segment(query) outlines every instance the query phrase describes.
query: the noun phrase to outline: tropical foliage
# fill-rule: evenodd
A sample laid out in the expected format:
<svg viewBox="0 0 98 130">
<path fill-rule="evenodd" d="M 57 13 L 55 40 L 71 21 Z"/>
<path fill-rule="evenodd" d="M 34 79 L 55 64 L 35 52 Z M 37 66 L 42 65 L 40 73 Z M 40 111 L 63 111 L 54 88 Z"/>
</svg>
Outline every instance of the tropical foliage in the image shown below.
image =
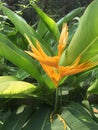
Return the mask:
<svg viewBox="0 0 98 130">
<path fill-rule="evenodd" d="M 97 11 L 98 9 L 98 0 L 94 0 L 84 11 L 84 8 L 78 8 L 72 11 L 62 18 L 57 22 L 56 22 L 38 7 L 35 3 L 31 1 L 28 5 L 34 9 L 39 16 L 39 20 L 36 24 L 36 26 L 30 25 L 20 16 L 6 7 L 2 3 L 0 6 L 1 11 L 2 11 L 0 27 L 0 96 L 1 100 L 0 123 L 0 129 L 3 130 L 32 130 L 30 129 L 39 130 L 79 130 L 93 130 L 91 129 L 98 130 L 98 114 L 97 105 L 88 100 L 91 94 L 98 94 L 98 73 L 97 69 L 98 61 L 98 29 L 97 31 L 98 15 Z M 84 14 L 80 17 L 75 17 L 82 12 Z M 15 103 L 18 101 L 18 104 Z"/>
</svg>

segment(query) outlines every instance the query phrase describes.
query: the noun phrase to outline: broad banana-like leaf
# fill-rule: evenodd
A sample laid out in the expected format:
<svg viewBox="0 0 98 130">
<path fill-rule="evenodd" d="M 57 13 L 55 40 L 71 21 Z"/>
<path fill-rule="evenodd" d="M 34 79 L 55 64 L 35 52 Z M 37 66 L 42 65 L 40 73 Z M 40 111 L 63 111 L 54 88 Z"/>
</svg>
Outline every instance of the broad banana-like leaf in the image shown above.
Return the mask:
<svg viewBox="0 0 98 130">
<path fill-rule="evenodd" d="M 0 83 L 0 98 L 18 98 L 33 97 L 39 97 L 41 92 L 41 88 L 39 88 L 39 87 L 29 83 L 21 81 L 8 81 Z"/>
<path fill-rule="evenodd" d="M 38 111 L 36 111 L 32 114 L 31 118 L 27 123 L 23 129 L 24 130 L 33 130 L 31 129 L 36 130 L 51 130 L 51 125 L 49 120 L 51 109 L 51 107 L 46 105 L 43 105 L 39 107 L 40 108 L 36 110 Z"/>
<path fill-rule="evenodd" d="M 7 119 L 6 118 L 1 128 L 1 130 L 21 130 L 23 126 L 30 116 L 31 116 L 32 112 L 32 105 L 30 106 L 23 105 L 21 106 L 16 110 L 10 113 L 10 114 Z"/>
<path fill-rule="evenodd" d="M 66 106 L 67 107 L 62 107 L 60 113 L 61 114 L 55 114 L 54 118 L 51 119 L 53 119 L 51 123 L 50 120 L 50 116 L 52 112 L 51 108 L 48 106 L 44 105 L 40 107 L 39 108 L 35 113 L 34 112 L 31 118 L 27 124 L 23 129 L 24 130 L 28 130 L 32 129 L 37 130 L 84 130 L 82 129 L 87 130 L 91 130 L 95 129 L 96 130 L 98 129 L 98 125 L 92 118 L 92 117 L 86 109 L 80 105 L 76 103 L 72 103 Z M 67 125 L 67 129 L 66 127 Z"/>
<path fill-rule="evenodd" d="M 58 41 L 60 34 L 58 27 L 55 21 L 43 12 L 37 5 L 33 4 L 32 5 L 33 7 L 38 14 L 42 20 L 46 25 L 50 31 L 53 36 L 54 36 L 55 40 L 57 40 Z"/>
<path fill-rule="evenodd" d="M 79 55 L 82 55 L 81 62 L 89 60 L 93 61 L 97 61 L 98 59 L 98 0 L 94 0 L 87 8 L 84 13 L 82 17 L 81 16 L 79 26 L 78 28 L 72 39 L 72 40 L 68 48 L 64 51 L 60 60 L 60 64 L 63 65 L 68 65 L 73 63 Z"/>
<path fill-rule="evenodd" d="M 98 94 L 98 79 L 96 79 L 93 83 L 88 89 L 88 91 L 87 89 L 88 94 Z"/>
<path fill-rule="evenodd" d="M 11 21 L 15 26 L 18 31 L 25 37 L 25 35 L 29 36 L 27 37 L 33 42 L 31 43 L 35 45 L 36 43 L 36 39 L 41 43 L 43 44 L 43 42 L 45 46 L 42 45 L 43 49 L 49 54 L 50 54 L 49 51 L 44 47 L 46 46 L 47 48 L 47 43 L 39 37 L 39 36 L 33 28 L 34 27 L 30 27 L 27 23 L 22 17 L 18 15 L 14 12 L 7 8 L 3 6 L 1 6 L 1 9 L 3 12 Z"/>
<path fill-rule="evenodd" d="M 75 103 L 72 103 L 67 106 L 62 108 L 61 112 L 61 116 L 62 118 L 65 122 L 67 124 L 68 130 L 84 130 L 82 129 L 87 130 L 93 130 L 93 129 L 97 130 L 98 128 L 98 123 L 97 123 L 93 120 L 92 116 L 84 107 L 79 104 Z M 64 124 L 63 122 L 62 124 Z"/>
<path fill-rule="evenodd" d="M 36 111 L 32 113 L 32 108 L 30 107 L 21 106 L 17 111 L 12 112 L 8 118 L 7 118 L 2 126 L 2 129 L 0 130 L 13 130 L 11 129 L 19 130 L 23 129 L 24 130 L 33 130 L 31 129 L 38 130 L 84 130 L 97 130 L 98 128 L 98 123 L 95 122 L 92 117 L 86 109 L 82 106 L 76 103 L 72 103 L 66 106 L 67 107 L 62 107 L 61 112 L 61 114 L 57 114 L 60 116 L 55 116 L 55 119 L 54 117 L 51 123 L 50 120 L 50 115 L 52 111 L 50 106 L 44 104 L 37 109 L 36 110 Z M 66 124 L 67 128 L 64 127 Z"/>
<path fill-rule="evenodd" d="M 7 81 L 18 81 L 19 79 L 13 76 L 0 76 L 0 83 L 3 83 Z"/>
</svg>

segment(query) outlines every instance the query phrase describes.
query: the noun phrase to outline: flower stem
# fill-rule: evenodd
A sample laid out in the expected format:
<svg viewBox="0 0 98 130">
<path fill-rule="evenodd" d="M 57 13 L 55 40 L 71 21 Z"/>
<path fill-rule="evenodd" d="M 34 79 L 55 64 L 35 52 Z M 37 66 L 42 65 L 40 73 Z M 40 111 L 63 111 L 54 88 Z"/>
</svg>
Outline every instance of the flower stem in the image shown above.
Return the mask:
<svg viewBox="0 0 98 130">
<path fill-rule="evenodd" d="M 55 93 L 55 100 L 54 105 L 54 109 L 50 116 L 50 122 L 52 122 L 54 114 L 56 113 L 58 105 L 58 88 L 57 86 Z"/>
<path fill-rule="evenodd" d="M 60 87 L 60 107 L 62 107 L 62 87 Z"/>
<path fill-rule="evenodd" d="M 55 102 L 54 109 L 54 113 L 57 109 L 58 105 L 58 88 L 56 88 L 55 97 Z"/>
</svg>

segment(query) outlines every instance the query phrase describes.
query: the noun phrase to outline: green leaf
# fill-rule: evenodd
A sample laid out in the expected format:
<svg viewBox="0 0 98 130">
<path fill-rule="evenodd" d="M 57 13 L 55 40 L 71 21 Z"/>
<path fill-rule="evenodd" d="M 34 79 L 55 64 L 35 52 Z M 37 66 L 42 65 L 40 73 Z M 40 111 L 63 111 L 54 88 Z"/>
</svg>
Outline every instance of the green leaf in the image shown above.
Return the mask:
<svg viewBox="0 0 98 130">
<path fill-rule="evenodd" d="M 40 19 L 37 27 L 37 32 L 40 36 L 41 37 L 43 38 L 46 33 L 47 33 L 48 29 L 43 21 Z"/>
<path fill-rule="evenodd" d="M 76 79 L 75 84 L 79 84 L 83 83 L 82 86 L 83 88 L 84 86 L 84 84 L 88 84 L 91 80 L 92 76 L 92 69 L 87 71 L 86 71 L 77 75 L 76 74 Z"/>
<path fill-rule="evenodd" d="M 9 117 L 8 117 L 4 123 L 2 128 L 0 129 L 3 130 L 22 130 L 22 128 L 25 123 L 29 117 L 32 113 L 32 107 L 28 107 L 23 105 L 24 106 L 19 107 L 18 110 L 15 111 L 11 113 Z M 20 109 L 22 110 L 19 110 Z"/>
<path fill-rule="evenodd" d="M 98 61 L 98 54 L 97 56 L 98 52 L 98 48 L 97 50 L 98 46 L 98 37 L 97 37 L 92 41 L 91 41 L 87 47 L 81 52 L 82 56 L 81 58 L 81 62 L 86 61 L 89 59 L 91 60 L 89 61 L 94 61 L 92 62 Z"/>
<path fill-rule="evenodd" d="M 32 129 L 37 130 L 51 130 L 51 127 L 49 119 L 50 115 L 50 112 L 51 108 L 50 107 L 46 105 L 43 105 L 37 109 L 35 113 L 33 113 L 33 114 L 27 125 L 22 129 L 25 130 L 32 130 L 30 129 L 34 130 Z"/>
<path fill-rule="evenodd" d="M 45 24 L 50 31 L 52 35 L 53 35 L 56 41 L 58 41 L 60 34 L 58 27 L 55 21 L 42 11 L 37 5 L 33 4 L 32 5 L 33 7 L 40 17 L 41 19 Z"/>
<path fill-rule="evenodd" d="M 41 44 L 45 43 L 43 44 L 47 46 L 47 43 L 39 37 L 39 36 L 33 28 L 34 27 L 30 27 L 27 23 L 22 17 L 18 15 L 14 12 L 7 8 L 3 6 L 1 6 L 1 9 L 3 12 L 11 21 L 15 26 L 20 33 L 25 37 L 26 34 L 30 40 L 31 42 L 32 40 L 32 45 L 33 43 L 36 47 L 36 38 Z M 42 45 L 43 49 L 49 54 L 50 54 L 49 51 L 45 48 L 46 47 Z"/>
<path fill-rule="evenodd" d="M 12 74 L 21 80 L 23 80 L 29 77 L 31 75 L 29 74 L 25 71 L 24 70 L 19 68 L 20 69 L 16 70 L 14 74 Z"/>
<path fill-rule="evenodd" d="M 90 94 L 98 94 L 98 79 L 96 79 L 88 89 L 87 92 Z"/>
<path fill-rule="evenodd" d="M 8 81 L 15 81 L 19 80 L 19 79 L 13 76 L 0 76 L 0 83 L 2 83 Z"/>
<path fill-rule="evenodd" d="M 83 11 L 84 8 L 82 7 L 75 9 L 66 15 L 57 22 L 57 26 L 60 27 L 64 24 L 62 23 L 66 23 L 70 21 L 71 20 L 82 11 Z M 48 45 L 47 46 L 49 50 L 50 48 L 50 52 L 52 52 L 54 55 L 54 52 L 56 52 L 55 50 L 57 49 L 57 46 L 58 43 L 53 44 L 56 46 L 56 47 L 55 47 L 51 49 L 50 47 L 51 41 L 53 43 L 54 42 L 50 31 L 49 32 L 47 28 L 46 34 L 45 32 L 43 36 L 43 37 L 46 42 L 47 40 Z M 42 24 L 43 29 L 44 28 L 44 30 L 42 29 L 40 29 L 41 32 L 44 32 L 46 29 L 45 25 L 44 27 L 43 26 Z M 54 51 L 53 53 L 52 50 Z M 42 34 L 44 33 L 40 33 Z M 55 53 L 55 54 L 56 54 L 57 53 Z"/>
<path fill-rule="evenodd" d="M 64 128 L 64 124 L 61 122 L 59 118 L 56 118 L 52 121 L 51 126 L 51 130 L 66 130 Z"/>
<path fill-rule="evenodd" d="M 20 81 L 8 81 L 0 83 L 0 98 L 19 98 L 30 97 L 28 96 L 33 97 L 38 97 L 41 92 L 41 88 L 32 84 L 26 82 Z"/>
<path fill-rule="evenodd" d="M 64 120 L 66 123 L 69 129 L 70 128 L 72 130 L 84 130 L 82 129 L 87 130 L 91 130 L 95 129 L 96 130 L 98 129 L 98 125 L 92 118 L 92 117 L 86 109 L 82 106 L 76 103 L 72 103 L 70 104 L 66 107 L 63 107 L 61 111 L 61 116 Z"/>
<path fill-rule="evenodd" d="M 97 130 L 98 128 L 98 124 L 94 121 L 92 116 L 87 109 L 80 105 L 80 104 L 75 103 L 71 103 L 65 107 L 62 107 L 60 111 L 59 118 L 56 114 L 55 117 L 52 122 L 51 126 L 51 130 L 84 130 L 82 129 L 87 130 L 94 130 L 92 129 Z M 67 124 L 67 129 L 65 129 L 65 127 Z"/>
<path fill-rule="evenodd" d="M 5 35 L 1 34 L 0 35 L 0 56 L 2 56 L 9 60 L 16 65 L 23 69 L 30 74 L 31 74 L 32 77 L 36 78 L 36 79 L 41 81 L 42 80 L 41 75 L 37 68 L 37 66 L 31 57 L 28 55 L 23 51 L 16 47 L 11 41 L 7 39 Z"/>
<path fill-rule="evenodd" d="M 36 62 L 27 54 L 25 52 L 21 50 L 17 47 L 8 39 L 2 34 L 0 34 L 0 56 L 3 56 L 4 57 L 16 65 L 24 70 L 29 74 L 35 79 L 41 83 L 39 84 L 44 84 L 44 86 L 47 79 L 44 79 L 44 78 L 40 72 L 39 69 L 39 64 L 36 63 L 38 62 Z M 54 88 L 53 84 L 52 87 L 49 83 L 48 87 L 46 86 L 49 91 L 50 88 L 50 90 L 54 89 Z"/>
<path fill-rule="evenodd" d="M 45 46 L 48 51 L 52 53 L 52 49 L 50 43 L 51 45 L 51 38 L 52 40 L 51 35 L 49 37 L 49 34 L 47 40 L 46 37 L 47 31 L 50 35 L 50 33 L 47 27 L 44 22 L 40 19 L 37 27 L 37 30 L 36 30 L 39 36 L 45 41 L 47 41 L 47 43 L 45 42 L 43 42 L 43 46 Z M 44 28 L 44 29 L 43 30 L 43 28 Z"/>
<path fill-rule="evenodd" d="M 15 13 L 9 9 L 3 6 L 1 6 L 1 9 L 6 16 L 8 16 L 8 17 L 18 30 L 19 32 L 20 30 L 20 32 L 23 36 L 25 32 L 26 33 L 33 43 L 34 44 L 35 44 L 35 40 L 34 37 L 36 37 L 36 34 L 34 29 L 29 26 L 23 18 Z"/>
<path fill-rule="evenodd" d="M 63 23 L 66 23 L 70 21 L 81 12 L 84 10 L 84 7 L 80 7 L 78 8 L 73 10 L 66 15 L 57 22 L 58 27 L 61 27 Z"/>
<path fill-rule="evenodd" d="M 62 65 L 68 65 L 73 63 L 80 54 L 82 54 L 83 58 L 81 59 L 81 63 L 83 60 L 87 61 L 85 60 L 90 60 L 90 58 L 93 62 L 94 61 L 98 60 L 98 55 L 97 57 L 98 51 L 98 43 L 97 45 L 98 41 L 98 28 L 97 30 L 98 26 L 98 0 L 94 0 L 87 8 L 84 13 L 80 20 L 80 22 L 77 30 L 74 36 L 73 37 L 71 42 L 68 47 L 64 52 L 61 58 L 60 63 Z"/>
</svg>

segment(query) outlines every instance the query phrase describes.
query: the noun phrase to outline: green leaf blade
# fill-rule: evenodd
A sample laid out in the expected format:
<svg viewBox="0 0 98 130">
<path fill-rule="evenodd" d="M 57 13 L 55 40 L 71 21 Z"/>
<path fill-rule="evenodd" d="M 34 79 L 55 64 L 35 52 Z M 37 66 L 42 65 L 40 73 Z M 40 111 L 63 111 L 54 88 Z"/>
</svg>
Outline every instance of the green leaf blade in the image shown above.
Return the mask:
<svg viewBox="0 0 98 130">
<path fill-rule="evenodd" d="M 40 107 L 39 108 L 32 116 L 28 123 L 24 128 L 23 130 L 28 130 L 32 129 L 37 130 L 51 130 L 51 125 L 49 119 L 50 114 L 50 110 L 51 108 L 50 107 L 46 105 L 43 105 Z"/>
<path fill-rule="evenodd" d="M 46 44 L 47 47 L 47 45 L 44 40 L 42 40 L 42 39 L 36 32 L 33 28 L 34 27 L 30 27 L 27 23 L 22 17 L 18 15 L 14 12 L 7 8 L 3 6 L 1 6 L 1 9 L 3 12 L 11 21 L 15 26 L 18 31 L 25 37 L 23 38 L 27 38 L 25 36 L 26 34 L 32 43 L 32 45 L 33 43 L 35 47 L 36 45 L 36 38 L 41 44 L 44 43 L 44 45 Z M 45 46 L 44 47 L 42 44 L 43 49 L 49 54 L 50 54 L 48 50 L 47 50 Z"/>
<path fill-rule="evenodd" d="M 63 23 L 66 23 L 70 21 L 71 20 L 81 12 L 84 10 L 84 7 L 80 7 L 78 8 L 73 10 L 66 15 L 57 22 L 58 27 L 61 27 Z"/>
<path fill-rule="evenodd" d="M 60 64 L 67 65 L 71 64 L 75 61 L 78 56 L 82 54 L 85 49 L 88 48 L 89 44 L 98 36 L 98 23 L 97 25 L 98 21 L 98 0 L 93 1 L 89 6 L 88 6 L 80 20 L 80 22 L 76 32 L 72 39 L 71 43 L 69 44 L 68 49 L 65 50 L 61 58 Z M 95 45 L 91 46 L 94 47 L 92 51 L 93 51 L 95 47 L 96 50 L 96 46 Z M 94 53 L 93 52 L 93 56 L 95 56 L 97 53 L 98 52 Z M 84 52 L 85 57 L 88 56 L 86 51 L 86 55 Z M 89 58 L 90 56 L 90 55 L 92 56 L 92 54 L 90 54 L 89 53 Z"/>
<path fill-rule="evenodd" d="M 87 89 L 88 94 L 98 94 L 98 79 L 96 79 L 88 89 L 88 91 Z"/>
<path fill-rule="evenodd" d="M 23 111 L 19 113 L 18 114 L 18 110 L 15 111 L 11 113 L 7 119 L 5 121 L 1 129 L 2 130 L 21 130 L 24 124 L 32 113 L 32 107 L 24 106 L 20 106 L 22 107 L 17 109 L 23 109 Z"/>
<path fill-rule="evenodd" d="M 84 130 L 82 129 L 86 130 L 90 130 L 94 129 L 97 130 L 98 128 L 98 124 L 93 120 L 91 114 L 90 116 L 89 112 L 86 111 L 84 107 L 76 103 L 72 103 L 70 104 L 66 107 L 62 109 L 61 115 L 63 119 L 64 119 L 68 126 L 68 128 L 70 128 L 72 130 L 76 130 L 80 129 L 78 130 Z"/>
<path fill-rule="evenodd" d="M 0 76 L 0 83 L 2 83 L 8 81 L 15 81 L 19 80 L 19 79 L 13 76 Z"/>
<path fill-rule="evenodd" d="M 45 24 L 50 31 L 51 33 L 54 37 L 56 41 L 58 41 L 60 34 L 58 27 L 55 21 L 49 17 L 47 17 L 49 16 L 45 14 L 41 9 L 36 6 L 38 5 L 32 4 L 33 7 L 40 17 L 41 19 Z"/>
<path fill-rule="evenodd" d="M 3 56 L 4 57 L 16 65 L 23 69 L 30 74 L 32 74 L 30 75 L 38 80 L 42 80 L 40 73 L 37 68 L 37 64 L 36 66 L 35 63 L 29 55 L 28 55 L 23 51 L 18 48 L 8 39 L 7 39 L 5 35 L 1 34 L 0 35 L 0 56 Z"/>
<path fill-rule="evenodd" d="M 38 87 L 32 84 L 26 82 L 20 81 L 8 81 L 0 83 L 0 98 L 18 98 L 33 97 L 38 97 L 39 95 L 37 94 L 41 93 L 41 89 Z"/>
<path fill-rule="evenodd" d="M 23 18 L 19 16 L 15 13 L 9 9 L 3 6 L 2 5 L 1 9 L 6 16 L 10 19 L 13 24 L 14 24 L 18 31 L 20 31 L 20 32 L 24 37 L 25 32 L 27 34 L 30 39 L 33 43 L 34 45 L 35 43 L 35 38 L 33 37 L 36 37 L 36 34 L 33 28 L 30 27 Z"/>
</svg>

